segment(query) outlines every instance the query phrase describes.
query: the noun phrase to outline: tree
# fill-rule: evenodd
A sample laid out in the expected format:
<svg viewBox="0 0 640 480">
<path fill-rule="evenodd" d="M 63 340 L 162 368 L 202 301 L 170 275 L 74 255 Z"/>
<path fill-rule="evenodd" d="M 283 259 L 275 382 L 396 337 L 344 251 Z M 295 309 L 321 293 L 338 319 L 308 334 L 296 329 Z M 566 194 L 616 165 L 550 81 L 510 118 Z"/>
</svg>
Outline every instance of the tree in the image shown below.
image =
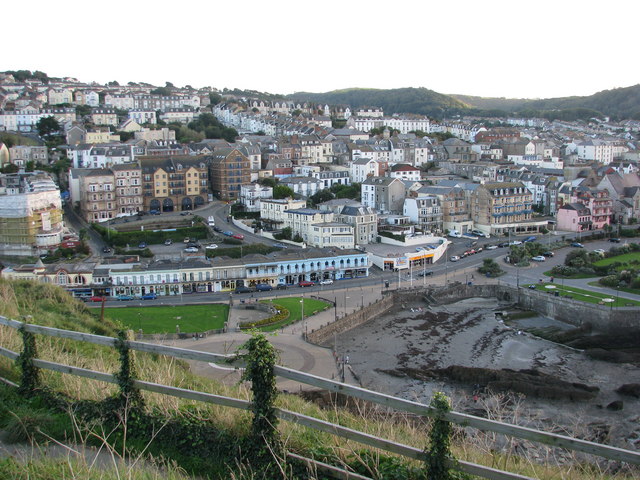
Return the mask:
<svg viewBox="0 0 640 480">
<path fill-rule="evenodd" d="M 273 198 L 276 199 L 282 199 L 295 196 L 294 195 L 294 191 L 289 187 L 284 185 L 278 185 L 274 187 L 273 192 Z"/>
<path fill-rule="evenodd" d="M 303 112 L 299 109 L 296 109 L 292 111 L 291 114 L 293 117 L 297 117 L 301 115 L 302 113 Z"/>
<path fill-rule="evenodd" d="M 271 177 L 263 177 L 265 178 L 261 178 L 258 182 L 260 185 L 272 187 L 276 187 L 277 183 L 276 179 L 275 179 Z"/>
<path fill-rule="evenodd" d="M 59 123 L 54 116 L 41 118 L 36 124 L 36 127 L 38 132 L 41 137 L 50 137 L 55 134 L 59 132 L 61 127 Z"/>
<path fill-rule="evenodd" d="M 87 105 L 80 105 L 76 106 L 76 112 L 77 116 L 83 117 L 84 116 L 90 115 L 92 110 L 91 106 Z"/>
<path fill-rule="evenodd" d="M 175 88 L 174 84 L 170 82 L 166 81 L 168 82 L 165 82 L 165 87 L 169 89 L 171 89 Z"/>
<path fill-rule="evenodd" d="M 169 88 L 165 87 L 158 87 L 158 88 L 151 90 L 150 93 L 154 95 L 167 96 L 171 96 L 172 92 Z"/>
<path fill-rule="evenodd" d="M 483 259 L 483 265 L 478 268 L 478 272 L 482 274 L 488 275 L 492 277 L 496 277 L 502 274 L 504 272 L 499 265 L 494 259 L 490 258 Z"/>
<path fill-rule="evenodd" d="M 334 196 L 329 189 L 324 189 L 319 191 L 315 194 L 310 197 L 311 202 L 315 205 L 331 200 L 335 197 Z"/>
<path fill-rule="evenodd" d="M 114 80 L 115 81 L 111 81 L 106 84 L 109 86 L 119 86 L 119 83 L 118 82 Z"/>
<path fill-rule="evenodd" d="M 208 94 L 210 95 L 209 96 L 210 104 L 213 105 L 217 105 L 222 99 L 222 98 L 219 94 L 212 92 Z"/>
</svg>

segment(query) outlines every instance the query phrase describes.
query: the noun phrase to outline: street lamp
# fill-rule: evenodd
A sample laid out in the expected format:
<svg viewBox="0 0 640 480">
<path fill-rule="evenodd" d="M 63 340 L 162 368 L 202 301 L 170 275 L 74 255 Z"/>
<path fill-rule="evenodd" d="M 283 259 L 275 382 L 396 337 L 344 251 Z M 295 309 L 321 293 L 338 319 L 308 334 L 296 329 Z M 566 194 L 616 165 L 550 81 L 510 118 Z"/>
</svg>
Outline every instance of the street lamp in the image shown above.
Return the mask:
<svg viewBox="0 0 640 480">
<path fill-rule="evenodd" d="M 300 301 L 301 305 L 301 318 L 302 324 L 304 328 L 304 336 L 306 340 L 306 338 L 307 332 L 305 319 L 304 318 L 304 294 L 302 294 L 302 297 Z"/>
</svg>

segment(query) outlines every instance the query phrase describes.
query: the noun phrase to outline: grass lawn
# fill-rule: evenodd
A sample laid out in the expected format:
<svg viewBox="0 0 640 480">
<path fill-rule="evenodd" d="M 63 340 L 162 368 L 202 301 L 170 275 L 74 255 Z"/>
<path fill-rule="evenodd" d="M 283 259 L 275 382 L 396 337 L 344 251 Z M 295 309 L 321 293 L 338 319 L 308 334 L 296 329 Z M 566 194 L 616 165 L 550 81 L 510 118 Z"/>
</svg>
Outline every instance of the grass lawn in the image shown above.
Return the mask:
<svg viewBox="0 0 640 480">
<path fill-rule="evenodd" d="M 629 267 L 640 267 L 640 252 L 631 252 L 625 254 L 607 258 L 602 259 L 595 262 L 594 261 L 594 265 L 600 266 L 604 266 L 609 265 L 615 262 L 619 262 L 625 264 L 626 266 L 622 266 L 617 269 L 622 270 Z M 637 264 L 632 264 L 633 260 L 639 263 Z"/>
<path fill-rule="evenodd" d="M 537 290 L 546 292 L 548 293 L 559 292 L 561 296 L 567 296 L 577 300 L 595 304 L 599 304 L 604 299 L 612 299 L 612 302 L 603 302 L 606 306 L 617 307 L 631 305 L 636 306 L 640 306 L 640 302 L 625 298 L 617 298 L 610 294 L 603 294 L 568 286 L 563 286 L 556 283 L 541 283 L 537 284 L 533 284 Z"/>
<path fill-rule="evenodd" d="M 302 305 L 301 303 L 302 297 L 286 297 L 277 299 L 272 303 L 275 305 L 280 305 L 288 310 L 290 313 L 289 317 L 281 322 L 260 328 L 261 331 L 273 331 L 301 320 L 302 318 Z M 324 301 L 304 297 L 304 316 L 307 318 L 319 312 L 332 307 L 332 304 Z M 264 300 L 263 303 L 270 303 L 272 302 Z"/>
<path fill-rule="evenodd" d="M 222 329 L 228 317 L 228 304 L 209 304 L 207 305 L 189 305 L 111 308 L 105 309 L 105 316 L 119 321 L 127 327 L 136 331 L 141 328 L 145 334 L 162 333 L 176 333 L 176 325 L 180 325 L 180 332 L 187 333 L 200 332 L 215 329 Z"/>
</svg>

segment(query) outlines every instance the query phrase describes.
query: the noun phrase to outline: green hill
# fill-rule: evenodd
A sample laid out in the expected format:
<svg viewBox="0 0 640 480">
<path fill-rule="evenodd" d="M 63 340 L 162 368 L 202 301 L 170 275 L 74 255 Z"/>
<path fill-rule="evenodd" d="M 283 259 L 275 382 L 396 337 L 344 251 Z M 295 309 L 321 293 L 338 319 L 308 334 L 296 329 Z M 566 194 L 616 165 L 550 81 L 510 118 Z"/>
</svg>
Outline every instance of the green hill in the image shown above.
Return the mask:
<svg viewBox="0 0 640 480">
<path fill-rule="evenodd" d="M 323 93 L 298 92 L 286 97 L 292 100 L 310 101 L 321 104 L 338 105 L 348 105 L 353 109 L 368 106 L 382 107 L 386 114 L 401 113 L 411 113 L 440 118 L 446 115 L 454 114 L 467 108 L 464 103 L 450 96 L 441 94 L 425 88 L 372 89 L 364 88 L 351 88 Z"/>
</svg>

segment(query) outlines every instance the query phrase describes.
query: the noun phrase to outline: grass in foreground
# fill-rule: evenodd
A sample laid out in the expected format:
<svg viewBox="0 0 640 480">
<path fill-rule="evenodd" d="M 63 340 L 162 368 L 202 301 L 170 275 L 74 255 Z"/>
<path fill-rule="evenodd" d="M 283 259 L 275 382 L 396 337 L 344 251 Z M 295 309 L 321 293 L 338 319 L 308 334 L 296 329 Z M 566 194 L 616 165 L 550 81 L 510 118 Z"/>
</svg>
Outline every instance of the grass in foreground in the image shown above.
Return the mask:
<svg viewBox="0 0 640 480">
<path fill-rule="evenodd" d="M 180 332 L 199 332 L 223 328 L 228 316 L 229 307 L 225 304 L 210 304 L 206 305 L 170 305 L 164 306 L 113 308 L 105 309 L 105 316 L 110 319 L 119 321 L 128 328 L 136 331 L 142 329 L 145 334 L 168 333 L 176 333 L 176 325 L 179 325 Z M 94 314 L 99 315 L 97 309 Z"/>
<path fill-rule="evenodd" d="M 534 285 L 536 290 L 552 294 L 555 292 L 559 292 L 561 296 L 589 303 L 598 304 L 603 304 L 612 307 L 635 306 L 640 306 L 640 302 L 625 298 L 617 298 L 609 294 L 604 294 L 568 286 L 563 286 L 556 283 L 539 283 Z M 524 286 L 529 287 L 529 285 Z"/>
</svg>

